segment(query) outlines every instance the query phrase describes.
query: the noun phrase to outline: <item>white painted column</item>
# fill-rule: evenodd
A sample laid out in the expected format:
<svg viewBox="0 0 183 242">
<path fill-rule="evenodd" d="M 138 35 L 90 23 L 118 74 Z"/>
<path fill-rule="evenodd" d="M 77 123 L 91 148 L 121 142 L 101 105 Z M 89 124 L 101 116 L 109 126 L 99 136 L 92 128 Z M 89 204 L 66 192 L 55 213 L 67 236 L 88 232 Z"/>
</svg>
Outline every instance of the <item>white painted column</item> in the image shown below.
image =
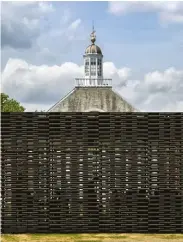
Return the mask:
<svg viewBox="0 0 183 242">
<path fill-rule="evenodd" d="M 89 57 L 89 77 L 87 85 L 89 86 L 90 85 L 91 73 L 91 57 L 89 55 L 88 59 Z"/>
<path fill-rule="evenodd" d="M 84 69 L 85 77 L 86 79 L 86 71 L 85 70 L 86 70 L 85 66 L 86 68 L 86 57 L 84 57 Z"/>
<path fill-rule="evenodd" d="M 98 58 L 96 57 L 95 61 L 96 65 L 95 67 L 96 73 L 96 75 L 95 86 L 99 85 L 98 84 Z"/>
<path fill-rule="evenodd" d="M 89 78 L 91 78 L 91 58 L 89 56 Z"/>
</svg>

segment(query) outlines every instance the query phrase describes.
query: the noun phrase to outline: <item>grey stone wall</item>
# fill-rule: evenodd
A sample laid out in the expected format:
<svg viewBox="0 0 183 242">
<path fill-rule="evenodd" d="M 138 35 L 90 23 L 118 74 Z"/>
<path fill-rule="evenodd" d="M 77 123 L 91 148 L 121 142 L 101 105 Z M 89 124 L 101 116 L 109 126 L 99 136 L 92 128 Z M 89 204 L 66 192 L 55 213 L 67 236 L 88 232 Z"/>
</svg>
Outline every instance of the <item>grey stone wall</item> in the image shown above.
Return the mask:
<svg viewBox="0 0 183 242">
<path fill-rule="evenodd" d="M 69 95 L 62 99 L 51 108 L 47 111 L 50 112 L 88 112 L 92 111 L 107 112 L 132 112 L 139 111 L 134 108 L 128 103 L 118 94 L 109 87 L 77 87 L 71 91 Z"/>
</svg>

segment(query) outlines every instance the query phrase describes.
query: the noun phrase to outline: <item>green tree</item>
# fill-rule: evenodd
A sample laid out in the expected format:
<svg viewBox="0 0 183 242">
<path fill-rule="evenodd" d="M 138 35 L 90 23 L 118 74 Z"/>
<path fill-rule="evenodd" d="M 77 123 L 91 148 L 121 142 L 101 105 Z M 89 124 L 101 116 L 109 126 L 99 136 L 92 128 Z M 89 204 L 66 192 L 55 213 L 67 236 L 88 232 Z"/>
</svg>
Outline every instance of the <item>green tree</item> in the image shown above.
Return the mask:
<svg viewBox="0 0 183 242">
<path fill-rule="evenodd" d="M 1 93 L 1 112 L 24 112 L 25 110 L 25 108 L 24 107 L 20 105 L 20 103 L 13 99 L 10 99 L 8 95 L 4 93 Z"/>
</svg>

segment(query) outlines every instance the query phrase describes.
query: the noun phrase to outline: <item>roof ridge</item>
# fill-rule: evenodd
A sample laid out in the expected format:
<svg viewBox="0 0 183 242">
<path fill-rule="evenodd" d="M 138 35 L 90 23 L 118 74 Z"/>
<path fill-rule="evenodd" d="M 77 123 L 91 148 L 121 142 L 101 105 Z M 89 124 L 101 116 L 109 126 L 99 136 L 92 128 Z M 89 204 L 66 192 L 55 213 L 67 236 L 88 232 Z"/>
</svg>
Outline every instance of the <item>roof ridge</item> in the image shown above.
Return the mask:
<svg viewBox="0 0 183 242">
<path fill-rule="evenodd" d="M 47 111 L 48 112 L 52 111 L 50 110 L 52 109 L 61 102 L 65 99 L 73 92 L 77 89 L 75 88 L 74 88 L 62 98 Z"/>
</svg>

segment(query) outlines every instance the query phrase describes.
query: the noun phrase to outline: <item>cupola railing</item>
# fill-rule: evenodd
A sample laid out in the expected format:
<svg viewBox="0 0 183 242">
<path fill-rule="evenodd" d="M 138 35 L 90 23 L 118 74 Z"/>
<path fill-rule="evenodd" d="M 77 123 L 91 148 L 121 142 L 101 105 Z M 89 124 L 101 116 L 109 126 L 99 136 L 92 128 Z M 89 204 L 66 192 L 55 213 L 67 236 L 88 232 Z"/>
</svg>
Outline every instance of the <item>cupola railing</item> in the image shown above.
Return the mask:
<svg viewBox="0 0 183 242">
<path fill-rule="evenodd" d="M 112 87 L 112 79 L 98 78 L 75 78 L 75 86 L 78 87 L 82 87 L 80 86 L 85 87 Z"/>
</svg>

